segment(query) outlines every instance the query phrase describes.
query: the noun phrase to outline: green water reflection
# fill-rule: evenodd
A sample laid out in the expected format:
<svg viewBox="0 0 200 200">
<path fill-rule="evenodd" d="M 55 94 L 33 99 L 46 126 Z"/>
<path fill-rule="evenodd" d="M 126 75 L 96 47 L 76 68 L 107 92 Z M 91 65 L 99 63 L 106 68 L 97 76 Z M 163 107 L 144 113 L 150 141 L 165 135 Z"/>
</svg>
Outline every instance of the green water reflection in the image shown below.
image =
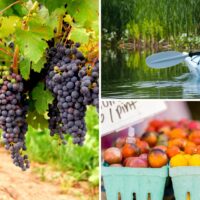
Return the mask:
<svg viewBox="0 0 200 200">
<path fill-rule="evenodd" d="M 187 68 L 184 63 L 170 68 L 157 70 L 148 68 L 145 61 L 147 56 L 152 54 L 152 52 L 145 51 L 139 52 L 116 50 L 114 51 L 110 49 L 102 52 L 102 98 L 136 98 L 134 99 L 148 98 L 179 99 L 184 98 L 188 99 L 193 98 L 200 98 L 200 82 L 199 77 L 193 76 L 189 72 Z"/>
</svg>

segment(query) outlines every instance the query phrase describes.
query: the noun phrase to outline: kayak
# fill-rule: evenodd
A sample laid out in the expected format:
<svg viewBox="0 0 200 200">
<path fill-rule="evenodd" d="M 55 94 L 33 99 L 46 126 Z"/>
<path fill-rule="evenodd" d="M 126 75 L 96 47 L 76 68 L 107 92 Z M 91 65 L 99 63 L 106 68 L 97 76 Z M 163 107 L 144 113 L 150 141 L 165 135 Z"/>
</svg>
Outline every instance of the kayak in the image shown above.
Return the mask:
<svg viewBox="0 0 200 200">
<path fill-rule="evenodd" d="M 186 60 L 184 60 L 190 72 L 190 73 L 200 76 L 200 56 L 198 55 L 194 55 L 196 56 L 189 57 L 189 56 L 184 59 Z M 189 54 L 184 52 L 183 55 L 185 54 L 185 55 Z"/>
</svg>

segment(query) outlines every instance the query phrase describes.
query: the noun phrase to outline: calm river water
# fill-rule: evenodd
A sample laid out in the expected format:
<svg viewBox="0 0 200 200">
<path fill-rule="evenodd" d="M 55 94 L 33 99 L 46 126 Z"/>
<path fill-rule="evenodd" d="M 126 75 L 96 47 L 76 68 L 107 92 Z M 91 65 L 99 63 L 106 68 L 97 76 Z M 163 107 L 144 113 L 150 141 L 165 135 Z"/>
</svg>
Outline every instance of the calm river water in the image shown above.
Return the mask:
<svg viewBox="0 0 200 200">
<path fill-rule="evenodd" d="M 167 99 L 181 99 L 200 98 L 200 77 L 192 76 L 189 72 L 187 68 L 184 63 L 170 68 L 157 70 L 155 69 L 151 69 L 146 65 L 145 58 L 152 53 L 146 51 L 140 52 L 118 50 L 114 51 L 109 49 L 102 52 L 102 98 L 119 98 L 150 99 L 160 98 Z"/>
</svg>

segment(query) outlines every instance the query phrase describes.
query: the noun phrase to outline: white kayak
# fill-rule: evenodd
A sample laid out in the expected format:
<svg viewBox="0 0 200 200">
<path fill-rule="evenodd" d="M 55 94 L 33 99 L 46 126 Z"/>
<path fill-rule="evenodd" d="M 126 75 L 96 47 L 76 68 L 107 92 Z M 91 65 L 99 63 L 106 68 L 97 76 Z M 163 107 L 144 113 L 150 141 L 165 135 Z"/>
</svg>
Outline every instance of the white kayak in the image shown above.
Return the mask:
<svg viewBox="0 0 200 200">
<path fill-rule="evenodd" d="M 186 60 L 184 60 L 190 72 L 190 73 L 200 76 L 200 56 L 198 55 L 194 55 L 196 56 L 189 57 L 189 56 L 184 59 Z M 188 55 L 186 54 L 189 54 L 184 52 L 183 54 Z"/>
</svg>

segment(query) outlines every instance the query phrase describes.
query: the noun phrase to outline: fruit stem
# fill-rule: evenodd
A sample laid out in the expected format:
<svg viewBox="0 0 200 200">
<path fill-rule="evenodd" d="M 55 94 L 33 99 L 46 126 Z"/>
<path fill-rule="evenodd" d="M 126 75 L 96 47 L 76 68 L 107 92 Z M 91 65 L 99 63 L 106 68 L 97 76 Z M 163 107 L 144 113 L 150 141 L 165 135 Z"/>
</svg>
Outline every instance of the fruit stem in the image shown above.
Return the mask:
<svg viewBox="0 0 200 200">
<path fill-rule="evenodd" d="M 68 37 L 71 31 L 72 27 L 73 26 L 69 26 L 67 31 L 65 32 L 67 33 L 66 38 L 64 44 L 65 47 L 68 40 Z"/>
<path fill-rule="evenodd" d="M 13 6 L 19 3 L 23 3 L 19 0 L 11 4 L 2 10 L 0 11 L 0 15 L 4 14 L 2 13 L 4 12 Z"/>
<path fill-rule="evenodd" d="M 11 53 L 2 48 L 0 48 L 0 51 L 4 52 L 5 54 L 9 56 L 13 56 Z"/>
<path fill-rule="evenodd" d="M 28 28 L 27 25 L 30 19 L 30 17 L 31 17 L 33 12 L 36 11 L 39 5 L 40 4 L 36 1 L 33 5 L 29 11 L 27 16 L 25 16 L 26 18 L 27 19 L 23 20 L 23 24 L 22 29 L 25 30 Z"/>
<path fill-rule="evenodd" d="M 62 45 L 64 41 L 67 34 L 67 32 L 65 31 L 61 41 L 61 43 Z"/>
<path fill-rule="evenodd" d="M 59 38 L 62 34 L 62 27 L 63 15 L 60 15 L 58 18 L 58 23 L 56 35 L 56 39 L 60 40 L 59 39 Z"/>
<path fill-rule="evenodd" d="M 12 68 L 14 73 L 17 74 L 18 74 L 18 64 L 19 52 L 19 48 L 17 45 L 14 52 L 13 61 L 13 63 Z"/>
</svg>

